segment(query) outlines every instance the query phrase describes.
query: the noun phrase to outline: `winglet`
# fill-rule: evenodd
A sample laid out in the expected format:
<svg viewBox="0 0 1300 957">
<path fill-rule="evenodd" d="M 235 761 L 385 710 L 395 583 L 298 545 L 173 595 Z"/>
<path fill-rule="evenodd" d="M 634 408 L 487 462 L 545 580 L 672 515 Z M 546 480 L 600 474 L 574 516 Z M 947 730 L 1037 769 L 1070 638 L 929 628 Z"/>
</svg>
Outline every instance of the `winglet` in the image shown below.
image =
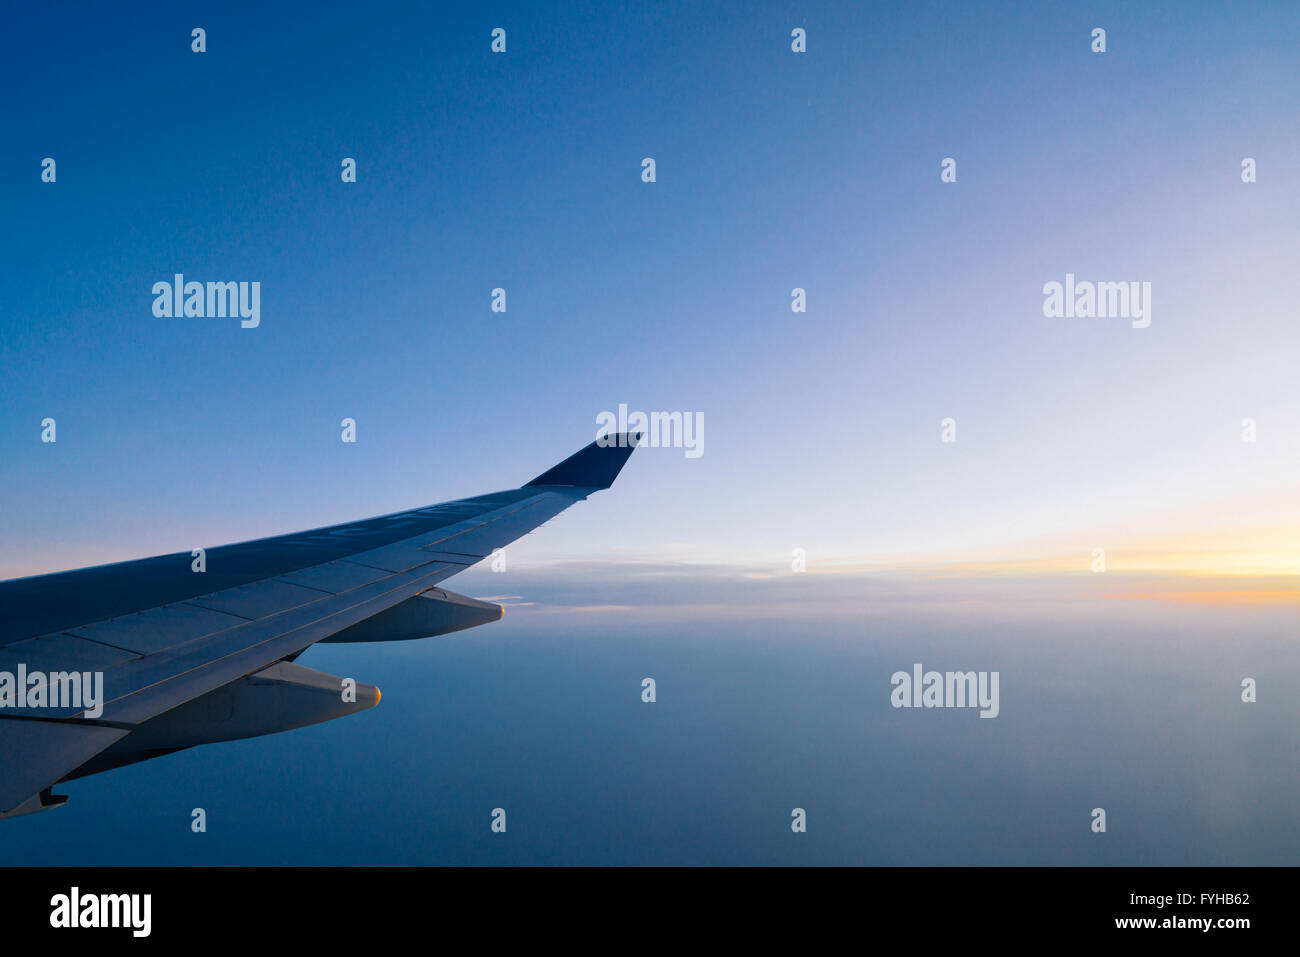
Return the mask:
<svg viewBox="0 0 1300 957">
<path fill-rule="evenodd" d="M 609 488 L 629 457 L 632 451 L 642 440 L 642 432 L 607 434 L 523 486 L 570 486 L 603 489 Z"/>
</svg>

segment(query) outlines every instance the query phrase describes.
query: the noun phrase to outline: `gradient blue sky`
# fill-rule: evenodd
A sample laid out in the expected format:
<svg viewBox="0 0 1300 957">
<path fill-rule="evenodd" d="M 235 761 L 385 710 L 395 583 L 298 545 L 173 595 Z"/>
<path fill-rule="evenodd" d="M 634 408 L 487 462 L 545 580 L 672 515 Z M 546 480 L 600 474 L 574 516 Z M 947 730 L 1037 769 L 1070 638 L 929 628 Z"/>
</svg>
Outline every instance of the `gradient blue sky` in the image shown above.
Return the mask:
<svg viewBox="0 0 1300 957">
<path fill-rule="evenodd" d="M 763 6 L 561 4 L 465 7 L 314 5 L 308 16 L 261 5 L 166 4 L 133 17 L 80 6 L 15 12 L 0 44 L 8 104 L 3 155 L 5 313 L 0 358 L 0 476 L 7 493 L 0 574 L 14 575 L 318 525 L 518 484 L 593 437 L 597 413 L 619 406 L 703 413 L 705 455 L 646 449 L 612 501 L 545 531 L 545 554 L 596 557 L 615 547 L 658 557 L 786 564 L 794 546 L 812 557 L 988 551 L 1049 534 L 1091 548 L 1089 530 L 1181 506 L 1202 506 L 1295 484 L 1295 245 L 1299 18 L 1291 4 Z M 1153 282 L 1153 325 L 1043 319 L 1041 286 L 1065 275 Z M 260 280 L 263 325 L 153 317 L 151 285 L 180 270 L 191 278 Z M 36 441 L 45 415 L 60 423 L 57 448 Z M 489 31 L 508 28 L 508 55 L 489 54 Z M 809 30 L 809 53 L 789 52 L 793 25 Z M 958 444 L 937 441 L 942 417 L 957 418 Z M 1092 26 L 1108 28 L 1109 52 L 1089 52 Z M 341 157 L 358 158 L 359 182 L 340 183 Z M 1244 416 L 1260 421 L 1258 444 L 1238 441 Z M 1258 159 L 1259 183 L 1240 183 L 1240 159 Z M 338 441 L 343 416 L 359 421 L 358 444 Z M 791 287 L 808 289 L 809 312 L 790 313 Z M 958 159 L 958 183 L 939 183 L 942 157 Z M 189 52 L 193 25 L 208 29 L 208 53 Z M 508 289 L 508 314 L 488 310 L 492 287 Z M 58 183 L 40 183 L 39 161 L 57 158 Z M 639 163 L 655 156 L 659 182 L 642 184 Z"/>
<path fill-rule="evenodd" d="M 344 722 L 200 750 L 71 784 L 67 809 L 8 824 L 2 863 L 674 862 L 679 863 L 1293 863 L 1297 853 L 1295 744 L 1293 608 L 1200 609 L 1162 601 L 1101 601 L 1115 592 L 1162 596 L 1192 567 L 1212 580 L 1253 573 L 1259 593 L 1300 601 L 1295 228 L 1300 207 L 1300 14 L 1294 4 L 314 4 L 300 12 L 266 4 L 45 5 L 11 11 L 0 41 L 6 107 L 0 139 L 0 490 L 0 578 L 279 534 L 519 485 L 594 438 L 597 414 L 620 406 L 703 414 L 704 455 L 643 448 L 614 486 L 510 548 L 507 575 L 474 569 L 449 586 L 514 605 L 503 623 L 437 642 L 312 648 L 303 663 L 379 683 L 384 705 Z M 913 663 L 1004 671 L 1003 715 L 903 715 L 887 706 L 889 673 Z M 1042 286 L 1065 277 L 1152 283 L 1153 323 L 1044 319 Z M 262 324 L 152 316 L 153 282 L 186 278 L 262 282 Z M 483 811 L 504 800 L 520 816 L 517 843 L 489 845 Z M 1126 584 L 1086 571 L 1094 546 L 1110 547 L 1114 566 L 1158 574 Z M 1116 812 L 1114 841 L 1092 841 L 1086 811 L 1099 802 Z M 806 844 L 789 843 L 788 808 L 804 804 L 816 823 Z M 194 843 L 187 815 L 196 804 L 213 809 L 213 841 Z M 1258 707 L 1236 700 L 1243 674 L 1261 676 Z M 807 549 L 810 570 L 843 574 L 790 575 L 791 549 Z M 662 682 L 653 710 L 637 701 L 643 674 Z M 508 29 L 508 54 L 489 53 L 490 30 Z M 342 157 L 358 159 L 358 183 L 339 181 Z M 958 443 L 939 442 L 940 419 L 957 419 Z M 1094 26 L 1108 29 L 1108 53 L 1089 52 Z M 208 53 L 190 53 L 192 27 L 207 29 Z M 57 418 L 58 444 L 39 442 L 44 417 Z M 357 419 L 358 444 L 339 441 L 343 417 Z M 808 290 L 808 313 L 790 313 L 794 286 Z M 808 30 L 808 53 L 789 51 L 794 26 Z M 44 156 L 58 160 L 58 183 L 39 181 Z M 939 182 L 945 156 L 958 160 L 958 183 Z M 489 311 L 495 286 L 508 290 L 508 313 Z M 1240 182 L 1245 156 L 1258 160 L 1259 182 Z M 640 181 L 642 157 L 656 158 L 658 182 Z M 1259 422 L 1257 443 L 1239 440 L 1244 417 Z"/>
</svg>

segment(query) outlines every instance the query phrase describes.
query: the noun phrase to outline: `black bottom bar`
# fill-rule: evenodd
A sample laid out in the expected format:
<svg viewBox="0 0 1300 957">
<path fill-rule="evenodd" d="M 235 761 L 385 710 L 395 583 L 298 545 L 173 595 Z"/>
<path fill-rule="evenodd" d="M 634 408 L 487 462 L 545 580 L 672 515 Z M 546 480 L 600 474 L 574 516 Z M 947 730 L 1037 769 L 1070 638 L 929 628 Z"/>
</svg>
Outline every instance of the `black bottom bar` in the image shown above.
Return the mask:
<svg viewBox="0 0 1300 957">
<path fill-rule="evenodd" d="M 830 933 L 848 932 L 853 939 L 869 940 L 881 933 L 905 933 L 919 946 L 950 941 L 970 944 L 1096 937 L 1227 943 L 1282 931 L 1295 872 L 1284 868 L 986 868 L 529 869 L 311 868 L 12 868 L 0 870 L 0 907 L 7 944 L 33 937 L 77 937 L 80 944 L 112 939 L 248 944 L 260 935 L 297 944 L 331 945 L 368 939 L 378 946 L 414 939 L 438 940 L 453 933 L 498 943 L 515 939 L 534 945 L 547 939 L 614 944 L 619 941 L 685 942 L 665 934 L 723 933 L 733 941 L 802 937 L 809 943 Z M 147 937 L 134 938 L 146 925 L 145 898 L 103 895 L 148 895 Z M 86 922 L 118 923 L 118 927 L 71 927 Z"/>
</svg>

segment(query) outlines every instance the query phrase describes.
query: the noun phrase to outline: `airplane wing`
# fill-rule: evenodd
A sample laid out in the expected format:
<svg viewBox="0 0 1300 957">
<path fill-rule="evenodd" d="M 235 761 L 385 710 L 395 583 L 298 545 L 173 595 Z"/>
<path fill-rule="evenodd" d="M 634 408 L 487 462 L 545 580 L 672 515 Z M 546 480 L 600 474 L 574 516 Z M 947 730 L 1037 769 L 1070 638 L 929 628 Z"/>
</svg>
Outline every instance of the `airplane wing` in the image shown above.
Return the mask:
<svg viewBox="0 0 1300 957">
<path fill-rule="evenodd" d="M 0 582 L 0 817 L 16 816 L 64 803 L 50 788 L 61 781 L 201 744 L 287 730 L 361 710 L 378 702 L 378 690 L 295 665 L 293 659 L 315 642 L 398 640 L 440 634 L 498 619 L 503 609 L 435 586 L 612 483 L 641 437 L 624 433 L 593 443 L 522 487 L 345 524 L 206 550 L 202 557 L 189 552 Z"/>
</svg>

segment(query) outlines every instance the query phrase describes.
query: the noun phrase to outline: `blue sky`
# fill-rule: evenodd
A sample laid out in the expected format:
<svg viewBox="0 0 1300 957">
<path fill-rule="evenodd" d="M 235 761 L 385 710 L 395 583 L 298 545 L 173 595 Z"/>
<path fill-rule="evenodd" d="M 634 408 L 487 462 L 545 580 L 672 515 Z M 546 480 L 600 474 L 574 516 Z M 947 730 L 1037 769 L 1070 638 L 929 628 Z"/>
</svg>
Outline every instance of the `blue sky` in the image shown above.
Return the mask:
<svg viewBox="0 0 1300 957">
<path fill-rule="evenodd" d="M 1300 597 L 1295 304 L 1300 18 L 1293 4 L 405 4 L 278 6 L 174 3 L 127 13 L 84 4 L 13 10 L 0 37 L 0 76 L 8 93 L 1 150 L 0 318 L 0 578 L 275 535 L 519 485 L 594 438 L 598 414 L 620 406 L 702 415 L 705 454 L 648 448 L 637 453 L 615 486 L 510 548 L 513 576 L 475 572 L 449 584 L 474 595 L 512 595 L 524 624 L 464 641 L 459 673 L 489 701 L 512 692 L 502 670 L 527 636 L 572 656 L 566 622 L 593 621 L 633 686 L 648 664 L 615 635 L 696 637 L 700 651 L 674 645 L 663 659 L 726 683 L 744 629 L 804 678 L 785 694 L 809 696 L 835 676 L 847 638 L 947 640 L 957 653 L 1004 601 L 1027 648 L 1043 630 L 1134 635 L 1122 661 L 1143 674 L 1163 659 L 1158 643 L 1136 637 L 1187 626 L 1186 610 L 1119 604 L 1103 628 L 1081 595 L 1106 598 L 1112 581 L 1042 585 L 1102 547 L 1142 580 L 1114 591 L 1204 596 L 1249 572 L 1264 603 Z M 261 323 L 153 316 L 151 286 L 180 272 L 195 280 L 261 282 Z M 1044 318 L 1042 285 L 1066 277 L 1152 283 L 1152 321 Z M 801 707 L 788 732 L 764 719 L 750 730 L 790 762 L 803 735 L 865 726 L 845 688 L 833 714 Z M 1051 716 L 1064 736 L 1081 711 L 1043 707 L 1008 715 L 1007 767 L 1053 772 L 1032 731 Z M 1150 846 L 1103 860 L 1180 862 L 1179 842 L 1208 840 L 1215 810 L 1247 798 L 1216 793 Z M 1213 647 L 1231 617 L 1210 618 L 1187 680 L 1235 682 L 1244 668 L 1294 669 L 1285 647 L 1224 666 Z M 334 726 L 177 757 L 220 777 L 218 754 L 254 747 L 269 768 L 298 754 L 290 740 L 332 741 Z M 763 669 L 702 721 L 710 743 L 769 699 L 772 674 Z M 857 832 L 821 846 L 805 859 L 908 861 L 905 845 L 881 847 Z M 111 794 L 129 776 L 183 806 L 193 799 L 153 764 L 77 785 Z M 377 683 L 406 680 L 405 655 L 437 668 L 438 646 L 367 651 Z M 1226 844 L 1221 860 L 1267 860 L 1270 832 L 1263 826 Z M 476 847 L 385 847 L 388 860 L 475 859 Z M 869 780 L 873 751 L 848 779 L 822 783 L 847 807 Z M 1275 796 L 1294 791 L 1268 740 L 1255 754 Z M 806 549 L 816 581 L 787 581 L 793 548 Z M 400 728 L 408 712 L 353 718 L 358 728 Z M 611 859 L 631 860 L 665 839 L 651 830 Z M 1273 642 L 1280 626 L 1262 611 L 1247 632 Z M 1017 576 L 993 587 L 952 581 L 993 575 L 999 563 Z M 979 841 L 931 861 L 988 859 Z M 1116 694 L 1103 668 L 1073 687 Z M 501 721 L 527 727 L 538 713 L 513 707 Z M 507 29 L 507 54 L 490 53 L 492 28 Z M 207 29 L 207 53 L 190 52 L 191 28 Z M 1139 700 L 1143 683 L 1125 673 L 1124 702 Z M 942 158 L 957 159 L 957 183 L 940 182 Z M 572 713 L 548 727 L 561 737 L 582 722 Z M 828 750 L 809 760 L 823 774 L 841 758 Z M 596 759 L 565 780 L 601 780 Z M 807 53 L 790 51 L 792 28 L 807 29 Z M 357 159 L 357 183 L 340 181 L 342 158 Z M 39 441 L 45 417 L 57 419 L 58 443 Z M 331 648 L 309 664 L 321 667 L 355 652 Z M 807 289 L 808 312 L 791 312 L 792 288 Z M 342 418 L 356 419 L 358 442 L 340 442 Z M 939 441 L 944 417 L 957 420 L 957 443 Z M 1242 158 L 1257 160 L 1258 182 L 1241 182 Z M 41 183 L 42 158 L 56 158 L 57 182 Z M 507 289 L 507 312 L 490 311 L 493 288 Z M 1107 52 L 1089 50 L 1096 26 L 1107 29 Z M 1242 419 L 1257 421 L 1258 441 L 1241 442 Z M 641 182 L 645 156 L 656 158 L 657 182 Z M 745 776 L 732 767 L 726 786 L 744 794 Z M 467 731 L 466 755 L 491 745 Z M 911 664 L 904 646 L 880 668 Z M 743 861 L 785 859 L 770 847 Z M 1059 675 L 1050 657 L 1028 671 Z"/>
<path fill-rule="evenodd" d="M 3 481 L 25 508 L 4 515 L 7 574 L 312 526 L 519 483 L 591 438 L 597 413 L 618 408 L 696 412 L 707 424 L 703 457 L 650 449 L 624 483 L 618 544 L 674 557 L 762 563 L 802 546 L 815 556 L 1011 549 L 1040 534 L 1083 535 L 1096 526 L 1292 483 L 1300 466 L 1285 435 L 1294 397 L 1293 238 L 1297 19 L 1287 6 L 1042 6 L 748 7 L 563 5 L 474 8 L 316 6 L 309 17 L 252 6 L 171 6 L 132 19 L 72 9 L 10 24 L 2 70 L 13 94 L 4 154 L 7 286 L 3 351 Z M 1065 275 L 1153 282 L 1153 325 L 1043 319 L 1041 285 Z M 262 325 L 152 316 L 150 286 L 179 272 L 193 279 L 261 281 Z M 548 528 L 548 547 L 588 556 L 609 539 L 600 528 Z M 1245 448 L 1237 436 L 1243 416 L 1259 420 L 1260 441 Z M 45 415 L 60 423 L 57 449 L 36 442 Z M 1241 157 L 1257 158 L 1259 183 L 1240 183 Z M 1108 28 L 1108 52 L 1089 52 L 1092 26 Z M 358 420 L 358 444 L 338 441 L 343 416 Z M 508 29 L 507 54 L 489 53 L 492 27 Z M 942 157 L 958 159 L 958 183 L 939 182 Z M 808 53 L 790 52 L 791 27 L 808 29 Z M 943 417 L 957 419 L 958 443 L 937 441 Z M 208 30 L 208 53 L 190 52 L 192 26 Z M 358 183 L 340 182 L 342 157 L 358 159 Z M 808 313 L 790 312 L 792 287 L 808 289 Z M 40 183 L 39 161 L 57 158 L 58 182 Z M 656 157 L 658 182 L 640 182 L 642 157 Z M 508 312 L 490 312 L 490 290 L 507 289 Z"/>
</svg>

